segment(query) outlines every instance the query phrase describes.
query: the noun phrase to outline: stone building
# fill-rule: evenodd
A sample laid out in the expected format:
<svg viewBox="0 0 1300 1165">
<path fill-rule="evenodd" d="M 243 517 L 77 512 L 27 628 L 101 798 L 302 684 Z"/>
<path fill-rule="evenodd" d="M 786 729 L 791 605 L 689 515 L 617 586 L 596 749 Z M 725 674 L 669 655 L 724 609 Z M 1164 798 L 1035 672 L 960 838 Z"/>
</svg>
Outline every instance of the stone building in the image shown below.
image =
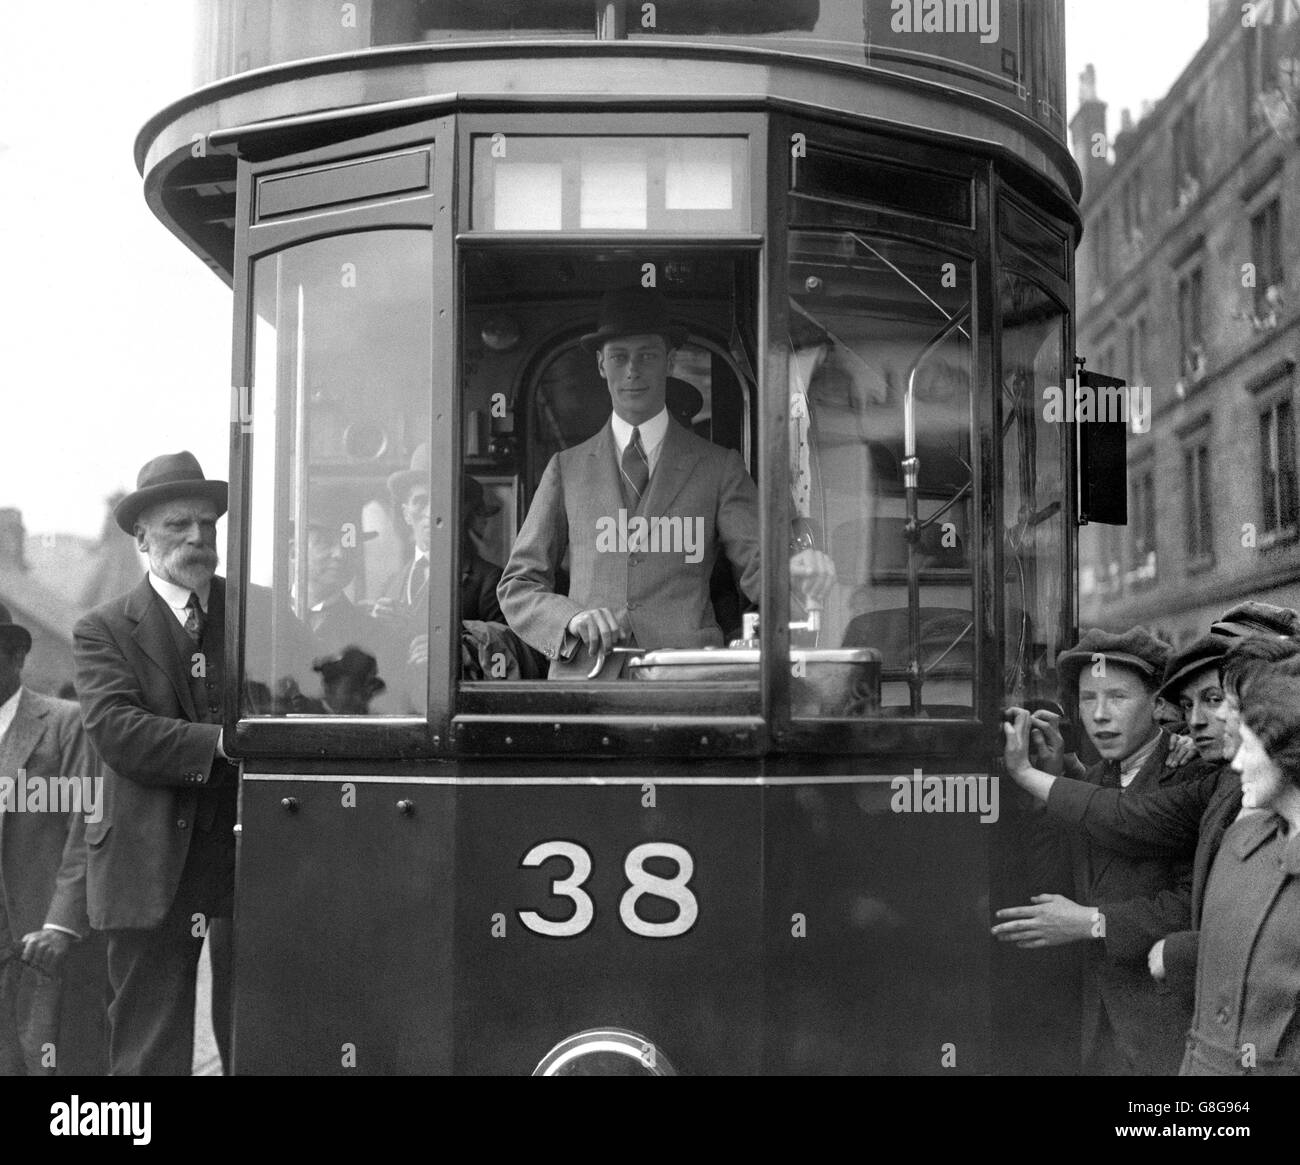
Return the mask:
<svg viewBox="0 0 1300 1165">
<path fill-rule="evenodd" d="M 1085 176 L 1084 237 L 1077 255 L 1077 350 L 1093 368 L 1150 388 L 1151 418 L 1128 436 L 1128 527 L 1090 526 L 1080 532 L 1080 623 L 1117 628 L 1146 623 L 1180 645 L 1204 632 L 1221 611 L 1244 596 L 1300 608 L 1300 516 L 1297 512 L 1297 371 L 1300 343 L 1300 2 L 1267 0 L 1251 8 L 1211 0 L 1208 38 L 1165 96 L 1135 123 L 1126 110 L 1112 140 L 1091 65 L 1081 77 L 1081 104 L 1071 124 L 1072 146 Z"/>
</svg>

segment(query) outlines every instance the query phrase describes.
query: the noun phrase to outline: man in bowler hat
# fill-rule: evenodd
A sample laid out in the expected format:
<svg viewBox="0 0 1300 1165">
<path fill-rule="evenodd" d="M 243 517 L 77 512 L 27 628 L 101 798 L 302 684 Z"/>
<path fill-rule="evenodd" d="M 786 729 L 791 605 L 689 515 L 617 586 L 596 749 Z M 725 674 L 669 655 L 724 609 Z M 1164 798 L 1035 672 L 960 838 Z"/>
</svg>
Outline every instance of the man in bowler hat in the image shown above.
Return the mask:
<svg viewBox="0 0 1300 1165">
<path fill-rule="evenodd" d="M 191 452 L 158 456 L 140 470 L 136 489 L 116 506 L 115 521 L 149 559 L 148 574 L 132 591 L 91 611 L 73 629 L 78 689 L 86 732 L 108 768 L 103 820 L 87 825 L 87 891 L 91 925 L 107 932 L 110 981 L 111 1069 L 114 1075 L 187 1075 L 191 1072 L 196 973 L 204 933 L 211 934 L 214 1030 L 224 1066 L 230 1068 L 231 917 L 233 896 L 238 769 L 223 750 L 221 721 L 224 671 L 225 581 L 217 575 L 216 523 L 227 507 L 227 483 L 207 479 Z"/>
<path fill-rule="evenodd" d="M 665 402 L 674 352 L 686 339 L 686 329 L 671 319 L 667 305 L 658 292 L 639 288 L 608 293 L 602 300 L 597 330 L 581 337 L 607 385 L 613 408 L 611 418 L 593 438 L 553 456 L 544 473 L 497 590 L 510 628 L 549 659 L 551 678 L 585 678 L 598 656 L 618 643 L 644 649 L 723 646 L 723 636 L 710 601 L 710 577 L 719 554 L 731 562 L 745 596 L 758 602 L 760 571 L 757 494 L 740 455 L 698 437 L 671 416 Z M 683 546 L 625 546 L 613 551 L 600 547 L 598 529 L 620 518 L 626 516 L 700 532 L 699 553 L 683 553 Z M 791 575 L 808 599 L 821 603 L 834 581 L 834 566 L 826 554 L 806 549 L 791 558 Z M 626 657 L 610 653 L 598 678 L 611 679 L 621 675 Z M 570 561 L 568 594 L 557 592 L 557 574 L 567 551 Z"/>
</svg>

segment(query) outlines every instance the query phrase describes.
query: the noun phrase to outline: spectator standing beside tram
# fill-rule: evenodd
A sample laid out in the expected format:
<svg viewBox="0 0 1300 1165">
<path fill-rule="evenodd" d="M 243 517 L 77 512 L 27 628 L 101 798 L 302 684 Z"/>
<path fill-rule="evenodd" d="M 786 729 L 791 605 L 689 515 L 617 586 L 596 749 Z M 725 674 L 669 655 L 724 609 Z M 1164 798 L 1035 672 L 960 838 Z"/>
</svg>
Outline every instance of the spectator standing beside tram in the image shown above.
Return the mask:
<svg viewBox="0 0 1300 1165">
<path fill-rule="evenodd" d="M 1174 1074 L 1179 1063 L 1190 1004 L 1149 979 L 1146 956 L 1156 939 L 1187 926 L 1187 895 L 1176 892 L 1191 879 L 1188 859 L 1128 856 L 1078 835 L 1062 833 L 1056 841 L 1068 853 L 1075 898 L 1041 892 L 1028 905 L 998 910 L 993 934 L 1000 940 L 1030 949 L 1079 942 L 1088 944 L 1083 993 L 1082 1069 L 1086 1074 L 1117 1075 Z M 1075 697 L 1084 729 L 1103 759 L 1084 773 L 1086 784 L 1118 790 L 1125 796 L 1188 780 L 1188 770 L 1166 765 L 1171 740 L 1154 719 L 1156 693 L 1169 658 L 1169 646 L 1139 627 L 1120 635 L 1093 630 L 1058 658 L 1062 686 Z M 1034 723 L 1040 762 L 1060 773 L 1064 762 L 1063 745 L 1054 723 L 1037 713 Z M 1016 709 L 1024 764 L 1028 764 L 1030 714 Z"/>
</svg>

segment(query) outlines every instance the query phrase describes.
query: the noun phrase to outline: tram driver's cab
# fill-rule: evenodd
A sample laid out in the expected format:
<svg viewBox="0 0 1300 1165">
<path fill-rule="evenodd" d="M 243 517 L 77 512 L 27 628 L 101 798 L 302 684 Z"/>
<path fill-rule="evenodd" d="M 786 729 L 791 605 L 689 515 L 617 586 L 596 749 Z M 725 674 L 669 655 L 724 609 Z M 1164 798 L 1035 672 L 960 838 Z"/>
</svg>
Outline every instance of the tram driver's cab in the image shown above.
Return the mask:
<svg viewBox="0 0 1300 1165">
<path fill-rule="evenodd" d="M 989 393 L 977 393 L 978 248 L 955 225 L 970 222 L 970 182 L 930 176 L 925 195 L 845 151 L 815 155 L 790 197 L 785 230 L 770 233 L 757 191 L 755 119 L 738 117 L 736 134 L 548 137 L 471 131 L 462 149 L 471 182 L 454 248 L 434 231 L 393 225 L 392 209 L 356 230 L 317 235 L 253 256 L 247 581 L 271 599 L 246 603 L 245 716 L 422 718 L 430 702 L 430 676 L 447 691 L 439 700 L 472 717 L 595 711 L 759 715 L 764 644 L 788 650 L 790 715 L 810 720 L 973 719 L 979 715 L 977 645 L 993 634 L 987 571 L 1003 570 L 1008 670 L 1023 684 L 1051 655 L 1031 608 L 1060 617 L 1033 574 L 1036 558 L 1064 553 L 1060 436 L 1039 426 L 1034 400 L 1062 371 L 1064 312 L 1046 292 L 1008 270 L 999 277 L 1002 483 L 1009 522 L 997 553 L 975 519 L 990 488 L 990 449 L 972 438 L 994 415 Z M 508 622 L 495 588 L 551 458 L 599 433 L 611 414 L 610 395 L 591 353 L 582 346 L 607 292 L 651 286 L 687 335 L 673 353 L 666 399 L 671 418 L 699 438 L 738 455 L 756 486 L 766 592 L 778 597 L 779 629 L 740 586 L 740 566 L 719 553 L 708 588 L 723 645 L 638 644 L 619 680 L 548 680 L 545 647 Z M 809 548 L 827 557 L 835 573 L 828 595 L 811 603 L 781 576 L 789 557 Z M 290 213 L 308 178 L 266 176 L 258 206 Z M 409 150 L 367 159 L 372 183 L 408 181 Z M 569 555 L 556 567 L 555 592 L 568 593 Z M 636 542 L 612 547 L 635 564 Z M 885 208 L 851 212 L 856 197 Z"/>
</svg>

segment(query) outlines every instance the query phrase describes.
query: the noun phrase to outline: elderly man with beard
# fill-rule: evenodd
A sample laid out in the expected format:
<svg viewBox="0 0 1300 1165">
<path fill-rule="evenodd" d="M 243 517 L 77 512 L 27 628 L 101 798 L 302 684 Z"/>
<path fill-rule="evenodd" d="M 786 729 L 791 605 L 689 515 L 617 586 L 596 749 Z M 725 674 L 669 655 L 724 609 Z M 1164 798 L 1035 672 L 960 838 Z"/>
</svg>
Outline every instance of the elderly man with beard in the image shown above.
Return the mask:
<svg viewBox="0 0 1300 1165">
<path fill-rule="evenodd" d="M 110 1062 L 113 1075 L 185 1075 L 191 1072 L 196 974 L 204 933 L 211 933 L 214 1029 L 223 1062 L 229 1068 L 231 962 L 228 924 L 232 912 L 238 770 L 223 751 L 221 729 L 224 659 L 225 584 L 217 575 L 216 523 L 227 507 L 227 483 L 206 479 L 194 455 L 183 452 L 157 457 L 141 469 L 136 489 L 115 508 L 116 521 L 149 559 L 148 575 L 131 592 L 88 613 L 74 628 L 78 689 L 86 732 L 108 768 L 103 820 L 87 825 L 87 893 L 91 925 L 108 933 L 109 974 L 112 986 Z"/>
</svg>

